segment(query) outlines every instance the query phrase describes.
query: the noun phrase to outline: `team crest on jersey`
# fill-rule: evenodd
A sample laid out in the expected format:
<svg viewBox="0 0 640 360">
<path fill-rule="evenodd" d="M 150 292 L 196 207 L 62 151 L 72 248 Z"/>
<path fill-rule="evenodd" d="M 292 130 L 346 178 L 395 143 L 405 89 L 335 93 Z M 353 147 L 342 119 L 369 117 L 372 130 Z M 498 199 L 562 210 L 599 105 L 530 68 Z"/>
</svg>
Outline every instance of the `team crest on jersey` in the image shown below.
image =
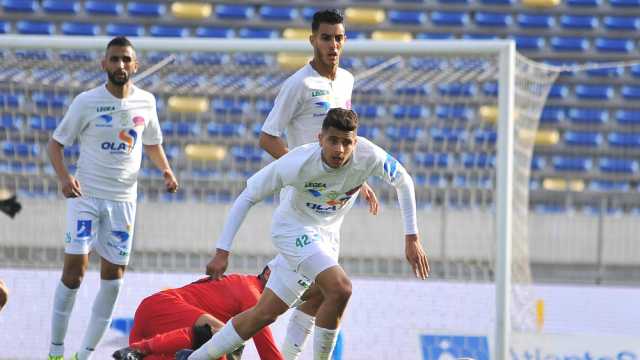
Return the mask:
<svg viewBox="0 0 640 360">
<path fill-rule="evenodd" d="M 311 97 L 317 97 L 327 95 L 329 94 L 329 91 L 321 89 L 312 89 L 311 93 Z"/>
</svg>

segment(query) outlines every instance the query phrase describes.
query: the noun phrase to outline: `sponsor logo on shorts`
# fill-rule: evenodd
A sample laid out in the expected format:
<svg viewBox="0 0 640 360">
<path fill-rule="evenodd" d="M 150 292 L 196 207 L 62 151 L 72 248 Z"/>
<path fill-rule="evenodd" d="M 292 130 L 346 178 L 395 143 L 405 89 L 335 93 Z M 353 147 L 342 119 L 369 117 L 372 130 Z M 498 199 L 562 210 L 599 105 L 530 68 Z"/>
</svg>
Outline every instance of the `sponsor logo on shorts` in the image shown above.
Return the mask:
<svg viewBox="0 0 640 360">
<path fill-rule="evenodd" d="M 78 219 L 77 224 L 76 238 L 81 239 L 83 239 L 91 237 L 92 229 L 92 220 L 79 220 Z"/>
<path fill-rule="evenodd" d="M 129 254 L 130 225 L 129 227 L 128 225 L 126 230 L 115 230 L 111 231 L 112 240 L 108 241 L 107 245 L 117 250 L 119 256 L 128 256 Z"/>
</svg>

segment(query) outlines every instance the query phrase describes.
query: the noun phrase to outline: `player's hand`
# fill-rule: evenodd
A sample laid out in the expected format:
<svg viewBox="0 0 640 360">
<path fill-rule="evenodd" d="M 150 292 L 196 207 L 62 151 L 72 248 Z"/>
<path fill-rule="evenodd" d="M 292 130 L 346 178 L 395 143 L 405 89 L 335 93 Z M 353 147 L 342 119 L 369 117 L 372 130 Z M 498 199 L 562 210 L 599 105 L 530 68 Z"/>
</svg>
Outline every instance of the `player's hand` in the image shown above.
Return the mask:
<svg viewBox="0 0 640 360">
<path fill-rule="evenodd" d="M 171 193 L 174 193 L 178 191 L 179 185 L 176 178 L 171 169 L 168 169 L 163 172 L 163 176 L 166 190 Z"/>
<path fill-rule="evenodd" d="M 425 280 L 429 275 L 430 269 L 428 261 L 426 254 L 423 249 L 418 235 L 417 234 L 405 235 L 405 253 L 407 261 L 411 264 L 413 270 L 416 277 Z"/>
<path fill-rule="evenodd" d="M 212 279 L 218 279 L 222 277 L 228 266 L 228 262 L 229 252 L 225 250 L 220 249 L 216 249 L 216 253 L 215 254 L 207 265 L 206 270 L 206 274 L 211 276 Z"/>
<path fill-rule="evenodd" d="M 78 180 L 74 176 L 70 175 L 61 181 L 61 186 L 63 195 L 67 198 L 74 198 L 82 196 L 81 186 Z"/>
<path fill-rule="evenodd" d="M 377 198 L 372 188 L 371 188 L 366 182 L 362 184 L 361 191 L 362 196 L 363 196 L 369 205 L 369 212 L 374 215 L 377 215 L 379 207 L 379 203 Z"/>
</svg>

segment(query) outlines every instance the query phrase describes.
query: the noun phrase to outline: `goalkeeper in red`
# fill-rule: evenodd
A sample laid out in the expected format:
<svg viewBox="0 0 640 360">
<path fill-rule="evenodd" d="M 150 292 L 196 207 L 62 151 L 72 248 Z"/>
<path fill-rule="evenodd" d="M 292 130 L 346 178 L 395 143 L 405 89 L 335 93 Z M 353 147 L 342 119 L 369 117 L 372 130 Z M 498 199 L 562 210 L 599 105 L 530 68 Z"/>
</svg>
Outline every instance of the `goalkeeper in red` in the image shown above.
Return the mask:
<svg viewBox="0 0 640 360">
<path fill-rule="evenodd" d="M 351 294 L 351 281 L 338 263 L 340 244 L 340 228 L 345 215 L 351 209 L 363 183 L 371 176 L 377 176 L 396 188 L 403 219 L 406 257 L 417 277 L 425 279 L 429 271 L 428 261 L 419 239 L 413 181 L 402 165 L 382 149 L 366 139 L 356 135 L 358 123 L 357 115 L 351 110 L 335 108 L 328 111 L 323 123 L 318 142 L 299 146 L 268 165 L 247 180 L 247 186 L 233 204 L 218 242 L 215 256 L 211 262 L 221 264 L 224 272 L 235 235 L 251 207 L 258 202 L 288 186 L 291 190 L 285 194 L 273 216 L 271 231 L 272 242 L 279 253 L 270 265 L 271 273 L 265 289 L 256 306 L 235 316 L 206 343 L 193 353 L 189 350 L 177 352 L 177 360 L 215 359 L 237 348 L 297 303 L 312 282 L 321 290 L 323 299 L 316 314 L 313 349 L 315 360 L 329 360 L 334 349 L 339 324 Z"/>
<path fill-rule="evenodd" d="M 134 323 L 129 340 L 129 347 L 118 350 L 112 356 L 119 360 L 165 360 L 174 359 L 176 351 L 184 348 L 197 349 L 204 343 L 233 316 L 254 306 L 262 293 L 271 271 L 268 266 L 258 276 L 231 274 L 218 279 L 204 278 L 180 288 L 170 289 L 153 294 L 142 301 L 135 313 Z M 265 327 L 252 337 L 261 360 L 283 360 L 282 355 L 276 346 L 270 329 Z M 228 360 L 241 358 L 241 349 L 228 356 Z"/>
</svg>

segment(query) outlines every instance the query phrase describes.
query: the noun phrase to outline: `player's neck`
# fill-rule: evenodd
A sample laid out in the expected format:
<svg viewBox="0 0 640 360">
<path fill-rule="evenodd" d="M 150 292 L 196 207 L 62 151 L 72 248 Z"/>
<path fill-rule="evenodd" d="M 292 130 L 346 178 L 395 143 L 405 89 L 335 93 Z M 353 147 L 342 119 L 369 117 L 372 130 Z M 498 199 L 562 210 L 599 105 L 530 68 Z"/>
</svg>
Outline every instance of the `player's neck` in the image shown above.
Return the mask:
<svg viewBox="0 0 640 360">
<path fill-rule="evenodd" d="M 126 98 L 130 93 L 132 84 L 129 82 L 121 86 L 114 84 L 110 82 L 107 82 L 106 87 L 106 88 L 114 97 L 122 99 L 122 98 Z"/>
<path fill-rule="evenodd" d="M 310 64 L 315 71 L 322 76 L 327 78 L 331 80 L 335 80 L 337 71 L 338 69 L 338 65 L 332 66 L 327 66 L 326 64 L 322 64 L 320 61 L 316 61 L 316 59 L 313 59 L 310 63 Z"/>
</svg>

